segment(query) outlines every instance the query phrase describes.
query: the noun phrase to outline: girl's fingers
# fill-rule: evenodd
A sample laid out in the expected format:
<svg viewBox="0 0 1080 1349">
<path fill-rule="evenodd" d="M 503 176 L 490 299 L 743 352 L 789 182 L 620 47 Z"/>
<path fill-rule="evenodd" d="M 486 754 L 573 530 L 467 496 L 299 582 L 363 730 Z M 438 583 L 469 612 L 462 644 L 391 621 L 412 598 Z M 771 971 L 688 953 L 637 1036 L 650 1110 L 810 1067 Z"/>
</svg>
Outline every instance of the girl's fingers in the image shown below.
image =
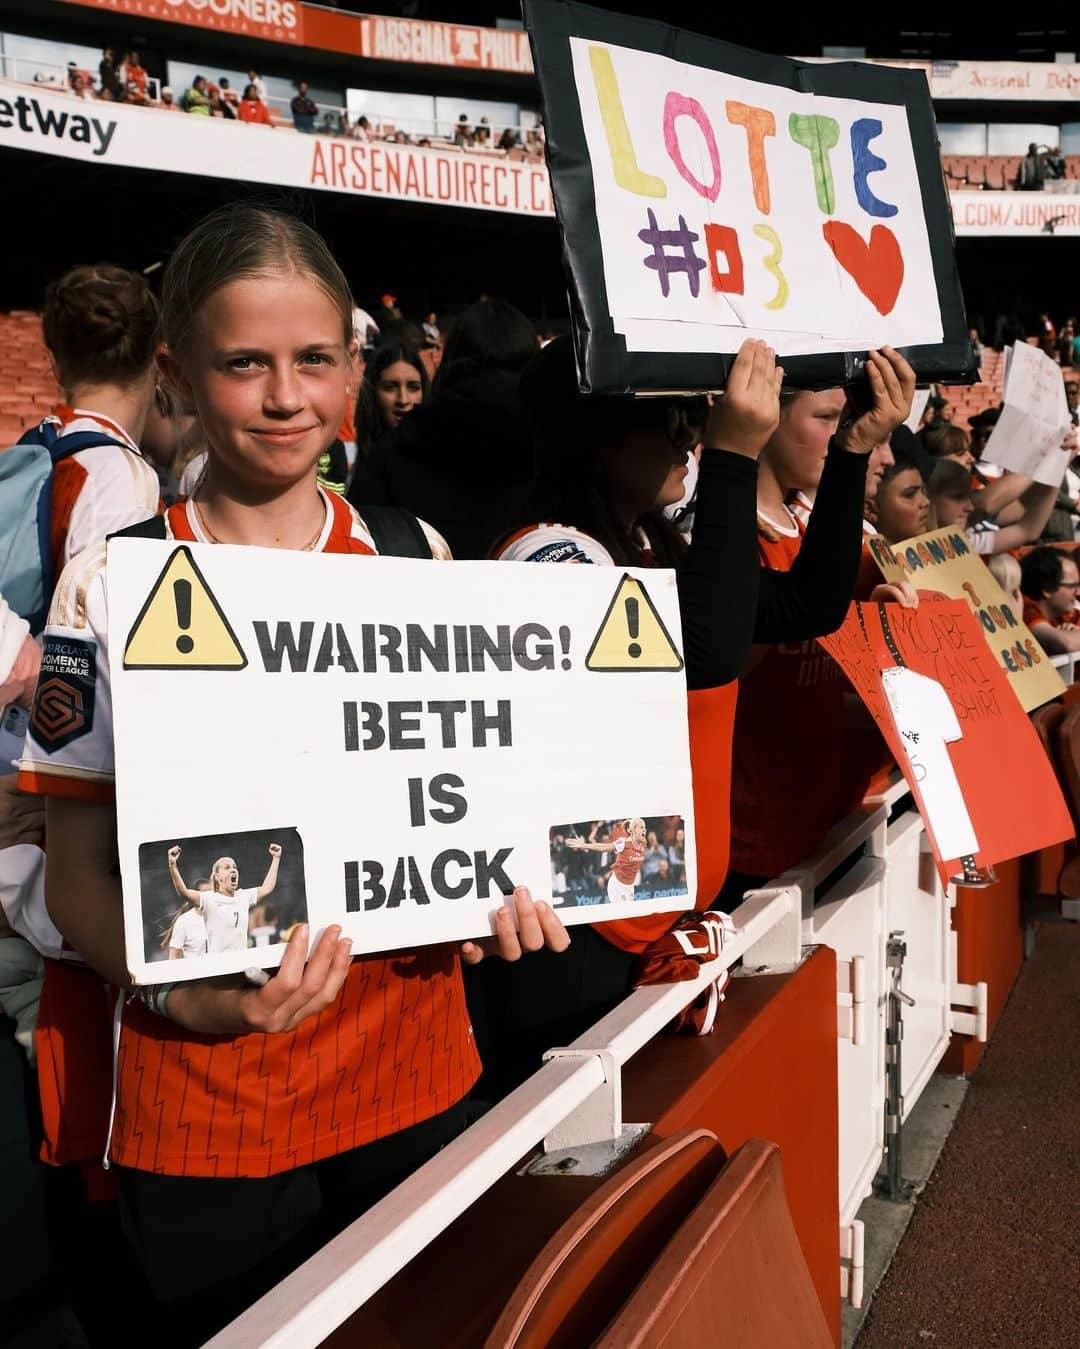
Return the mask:
<svg viewBox="0 0 1080 1349">
<path fill-rule="evenodd" d="M 324 932 L 306 960 L 292 961 L 294 943 L 299 951 L 306 953 L 306 938 L 302 943 L 294 933 L 277 976 L 257 994 L 265 1007 L 289 1018 L 307 1002 L 324 983 L 332 962 L 341 928 L 334 926 Z M 286 960 L 291 960 L 290 965 L 286 969 Z"/>
<path fill-rule="evenodd" d="M 534 951 L 543 947 L 543 936 L 537 912 L 537 907 L 532 898 L 530 890 L 525 886 L 515 888 L 512 898 L 507 903 L 508 910 L 512 906 L 516 910 L 518 942 L 523 951 Z"/>
<path fill-rule="evenodd" d="M 731 392 L 742 392 L 748 386 L 756 354 L 757 343 L 751 339 L 747 339 L 741 345 L 730 370 L 727 382 L 726 391 Z"/>
<path fill-rule="evenodd" d="M 916 387 L 917 379 L 914 369 L 902 354 L 890 347 L 883 347 L 882 352 L 886 357 L 896 374 L 904 394 L 908 401 L 912 399 Z"/>
<path fill-rule="evenodd" d="M 571 942 L 570 934 L 555 911 L 547 903 L 541 902 L 536 905 L 537 915 L 543 938 L 543 944 L 548 948 L 556 952 L 561 952 L 567 949 Z"/>
<path fill-rule="evenodd" d="M 521 956 L 521 948 L 514 922 L 514 917 L 508 906 L 504 905 L 496 911 L 496 931 L 495 936 L 498 953 L 501 958 L 509 962 L 516 962 Z"/>
<path fill-rule="evenodd" d="M 883 382 L 888 401 L 897 409 L 903 405 L 903 391 L 898 374 L 887 357 L 880 352 L 875 354 L 876 358 L 874 364 Z"/>
</svg>

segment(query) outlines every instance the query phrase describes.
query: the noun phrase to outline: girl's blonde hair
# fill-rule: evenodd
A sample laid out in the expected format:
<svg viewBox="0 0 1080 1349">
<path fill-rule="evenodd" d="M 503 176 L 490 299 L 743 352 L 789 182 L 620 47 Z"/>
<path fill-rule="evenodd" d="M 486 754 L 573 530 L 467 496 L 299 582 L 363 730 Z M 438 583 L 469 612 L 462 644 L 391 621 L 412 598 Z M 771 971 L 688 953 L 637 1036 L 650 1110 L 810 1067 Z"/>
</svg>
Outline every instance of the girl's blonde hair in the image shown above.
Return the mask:
<svg viewBox="0 0 1080 1349">
<path fill-rule="evenodd" d="M 163 273 L 160 303 L 161 317 L 160 336 L 174 350 L 183 350 L 198 310 L 219 288 L 241 279 L 278 276 L 291 273 L 307 277 L 322 289 L 340 312 L 345 344 L 353 342 L 353 301 L 347 280 L 323 238 L 296 217 L 261 205 L 231 204 L 215 209 L 190 231 L 178 245 Z"/>
</svg>

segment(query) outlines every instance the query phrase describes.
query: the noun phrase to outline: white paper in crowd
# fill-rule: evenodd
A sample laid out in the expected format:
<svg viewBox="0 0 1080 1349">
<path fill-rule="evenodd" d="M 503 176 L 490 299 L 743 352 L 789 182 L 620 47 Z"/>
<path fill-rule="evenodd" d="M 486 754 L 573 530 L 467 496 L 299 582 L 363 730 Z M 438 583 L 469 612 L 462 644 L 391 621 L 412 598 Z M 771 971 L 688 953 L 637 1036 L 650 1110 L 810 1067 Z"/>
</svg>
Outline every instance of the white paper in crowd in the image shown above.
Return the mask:
<svg viewBox="0 0 1080 1349">
<path fill-rule="evenodd" d="M 487 936 L 504 890 L 523 884 L 571 924 L 691 908 L 696 889 L 693 812 L 680 622 L 674 573 L 487 562 L 439 563 L 122 539 L 108 544 L 109 637 L 116 758 L 118 829 L 128 967 L 137 983 L 194 977 L 278 964 L 290 926 L 308 920 L 313 935 L 338 922 L 358 953 Z M 199 958 L 167 958 L 172 923 L 195 906 L 204 910 L 210 950 Z M 640 860 L 650 830 L 680 842 L 653 874 Z M 161 735 L 163 709 L 183 707 L 184 734 Z M 608 840 L 611 848 L 580 850 L 580 843 Z"/>
<path fill-rule="evenodd" d="M 911 412 L 904 424 L 914 432 L 918 431 L 921 425 L 922 417 L 930 398 L 932 390 L 927 386 L 926 388 L 916 388 L 913 398 Z"/>
<path fill-rule="evenodd" d="M 614 325 L 632 350 L 735 351 L 746 337 L 766 337 L 781 355 L 935 343 L 942 339 L 941 313 L 905 107 L 809 94 L 683 63 L 651 53 L 570 37 L 574 75 L 591 162 L 608 302 Z M 838 142 L 828 155 L 828 192 L 819 187 L 809 151 L 792 138 L 792 117 L 835 118 Z M 856 122 L 879 124 L 868 150 L 883 163 L 864 179 L 889 215 L 875 220 L 859 206 L 853 169 Z M 763 138 L 769 200 L 763 217 L 763 173 L 752 171 L 748 131 L 734 105 L 771 113 L 775 131 Z M 733 236 L 737 236 L 743 272 L 742 288 L 711 285 L 712 268 L 725 275 L 732 256 L 716 242 Z M 656 231 L 694 232 L 692 283 L 683 245 L 669 237 L 662 251 L 675 261 L 657 267 Z M 824 225 L 840 232 L 838 246 L 870 280 L 863 290 L 823 237 Z M 628 138 L 612 151 L 609 136 L 614 104 L 619 103 Z M 639 192 L 625 187 L 627 164 L 646 178 Z"/>
<path fill-rule="evenodd" d="M 1016 343 L 1005 351 L 1007 361 L 1002 410 L 984 449 L 984 457 L 993 464 L 1024 474 L 1045 485 L 1060 486 L 1070 457 L 1060 450 L 1061 442 L 1072 428 L 1060 365 L 1030 343 Z"/>
<path fill-rule="evenodd" d="M 932 832 L 940 859 L 951 860 L 977 854 L 979 845 L 947 747 L 948 743 L 962 738 L 962 731 L 951 701 L 940 683 L 905 667 L 892 667 L 882 672 L 883 686 L 902 745 L 911 765 L 923 801 L 924 817 Z"/>
</svg>

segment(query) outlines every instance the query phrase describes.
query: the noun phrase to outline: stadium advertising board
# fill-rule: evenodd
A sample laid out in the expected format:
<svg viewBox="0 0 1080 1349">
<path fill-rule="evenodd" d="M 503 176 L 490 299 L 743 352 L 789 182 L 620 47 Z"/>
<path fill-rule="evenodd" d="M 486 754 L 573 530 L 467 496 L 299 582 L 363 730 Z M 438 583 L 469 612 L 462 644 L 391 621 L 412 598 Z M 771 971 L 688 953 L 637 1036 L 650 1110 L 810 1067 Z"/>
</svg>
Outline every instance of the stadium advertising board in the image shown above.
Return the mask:
<svg viewBox="0 0 1080 1349">
<path fill-rule="evenodd" d="M 1011 686 L 1021 709 L 1028 712 L 1065 693 L 1065 686 L 1049 658 L 1022 620 L 1022 614 L 999 585 L 962 530 L 946 526 L 891 546 L 882 536 L 875 535 L 866 542 L 886 581 L 908 580 L 917 590 L 941 595 L 966 603 L 973 613 L 992 656 Z"/>
<path fill-rule="evenodd" d="M 128 966 L 137 982 L 204 976 L 278 964 L 291 926 L 308 920 L 313 934 L 339 922 L 359 953 L 487 936 L 503 896 L 523 884 L 571 924 L 687 909 L 697 891 L 685 676 L 674 573 L 505 563 L 370 559 L 234 547 L 122 539 L 108 544 L 109 637 L 120 857 Z M 161 739 L 159 711 L 163 704 L 185 707 L 183 736 Z M 190 953 L 169 959 L 179 921 L 196 929 Z"/>
<path fill-rule="evenodd" d="M 130 16 L 133 20 L 155 19 L 202 28 L 209 31 L 296 44 L 303 43 L 303 4 L 298 0 L 67 0 L 67 2 L 104 10 L 115 16 Z"/>
<path fill-rule="evenodd" d="M 944 880 L 1052 845 L 1072 836 L 1073 826 L 1052 766 L 968 604 L 958 600 L 926 601 L 913 611 L 897 605 L 853 604 L 843 627 L 820 643 L 844 670 L 883 734 L 917 801 Z M 1011 781 L 1022 785 L 1022 791 L 1002 790 L 1001 772 L 1006 764 Z"/>
<path fill-rule="evenodd" d="M 528 36 L 520 30 L 507 30 L 379 16 L 363 16 L 360 25 L 361 55 L 370 59 L 526 74 L 532 74 L 533 68 Z"/>
<path fill-rule="evenodd" d="M 955 231 L 958 236 L 1080 236 L 1080 194 L 1056 193 L 967 191 L 951 193 L 951 202 Z"/>
<path fill-rule="evenodd" d="M 970 380 L 974 371 L 952 245 L 951 225 L 928 86 L 921 72 L 853 64 L 812 65 L 753 52 L 652 21 L 627 18 L 559 0 L 526 0 L 524 10 L 543 98 L 553 190 L 576 312 L 576 332 L 582 387 L 597 392 L 714 389 L 745 337 L 762 337 L 776 348 L 791 383 L 825 387 L 855 380 L 867 350 L 887 343 L 903 349 L 922 378 Z"/>
<path fill-rule="evenodd" d="M 106 164 L 393 199 L 541 216 L 552 215 L 549 180 L 545 166 L 448 150 L 318 136 L 105 102 L 79 100 L 67 94 L 30 88 L 8 81 L 0 81 L 0 142 L 2 146 Z"/>
</svg>

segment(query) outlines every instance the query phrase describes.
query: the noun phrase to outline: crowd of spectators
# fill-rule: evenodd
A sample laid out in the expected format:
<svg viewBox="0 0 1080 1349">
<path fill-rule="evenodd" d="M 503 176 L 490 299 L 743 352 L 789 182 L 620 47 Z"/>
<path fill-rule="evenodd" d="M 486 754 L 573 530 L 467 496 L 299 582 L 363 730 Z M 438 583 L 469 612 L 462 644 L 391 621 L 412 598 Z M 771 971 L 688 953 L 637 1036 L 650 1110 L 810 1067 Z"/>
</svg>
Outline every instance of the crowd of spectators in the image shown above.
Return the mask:
<svg viewBox="0 0 1080 1349">
<path fill-rule="evenodd" d="M 260 207 L 219 210 L 183 243 L 166 271 L 160 308 L 145 279 L 115 268 L 77 268 L 49 288 L 43 329 L 65 396 L 53 419 L 61 428 L 109 427 L 109 451 L 90 462 L 69 456 L 60 561 L 77 560 L 109 530 L 149 520 L 163 503 L 172 537 L 231 541 L 226 500 L 262 528 L 266 448 L 248 451 L 247 404 L 196 363 L 215 349 L 202 307 L 213 297 L 256 350 L 306 351 L 296 325 L 338 324 L 340 358 L 319 366 L 320 424 L 303 430 L 306 461 L 288 483 L 289 508 L 341 523 L 342 548 L 361 560 L 378 550 L 362 516 L 370 505 L 402 506 L 424 520 L 439 549 L 457 558 L 673 568 L 679 593 L 694 776 L 698 907 L 736 908 L 745 893 L 806 858 L 891 760 L 815 639 L 837 629 L 853 597 L 919 605 L 915 591 L 861 575 L 867 532 L 897 543 L 942 524 L 966 531 L 1048 650 L 1080 650 L 1076 560 L 1064 549 L 1039 547 L 1014 560 L 1046 531 L 1059 491 L 985 462 L 993 408 L 964 430 L 946 396 L 935 390 L 917 433 L 907 428 L 916 376 L 899 352 L 870 353 L 870 405 L 850 414 L 845 389 L 782 391 L 783 374 L 765 343 L 745 342 L 721 397 L 593 398 L 580 394 L 571 340 L 549 340 L 509 301 L 484 296 L 444 324 L 432 309 L 410 318 L 391 289 L 361 310 L 326 246 L 303 224 Z M 568 957 L 556 909 L 679 892 L 688 880 L 684 819 L 674 815 L 587 821 L 549 831 L 551 897 L 529 960 L 510 974 L 461 979 L 473 943 L 445 952 L 416 985 L 448 980 L 446 1023 L 455 1036 L 469 1016 L 503 1036 L 476 1042 L 484 1062 L 532 1072 L 541 1049 L 570 1039 L 625 996 L 674 926 L 670 912 L 576 928 Z M 250 1019 L 283 995 L 300 956 L 256 992 L 193 984 L 124 1005 L 124 1037 L 178 1045 L 182 1067 L 190 1047 L 261 1033 L 287 1057 L 294 1035 L 413 1033 L 423 1018 L 385 1009 L 410 981 L 400 972 L 434 948 L 399 955 L 369 978 L 378 956 L 349 957 L 329 928 L 320 941 L 327 992 L 280 1026 Z M 49 911 L 60 935 L 108 982 L 124 982 L 96 916 L 119 895 L 108 838 L 82 853 L 73 846 L 50 848 Z M 190 1276 L 224 1299 L 239 1295 L 216 1258 L 244 1261 L 258 1218 L 243 1204 L 219 1212 L 221 1239 L 193 1189 L 190 1250 L 214 1235 L 216 1256 L 174 1273 L 170 1250 L 155 1258 L 188 1298 Z M 197 77 L 183 97 L 190 115 L 236 115 L 260 99 L 255 72 L 241 95 Z M 119 1082 L 121 1149 L 142 1133 L 130 1120 L 150 1104 L 130 1075 Z M 100 805 L 50 803 L 50 818 L 92 831 L 111 828 Z M 104 999 L 67 1030 L 109 1050 L 112 1032 Z M 141 1202 L 155 1167 L 119 1161 L 119 1185 Z M 831 748 L 816 761 L 814 790 L 805 787 L 806 728 Z M 202 292 L 185 288 L 207 259 L 230 268 Z M 316 1162 L 383 1143 L 358 1132 L 351 1143 L 334 1141 Z M 295 526 L 297 550 L 311 546 L 311 523 L 282 512 L 275 525 Z M 130 1240 L 153 1244 L 169 1226 L 158 1212 Z M 301 82 L 292 115 L 305 121 L 319 112 Z M 464 1068 L 443 1113 L 458 1109 L 473 1080 Z M 266 1189 L 262 1156 L 234 1178 Z M 643 781 L 647 780 L 648 726 L 613 730 L 640 737 Z M 446 1139 L 430 1136 L 402 1169 L 405 1174 Z M 42 748 L 26 789 L 51 772 L 50 752 Z M 35 672 L 22 670 L 16 695 L 29 707 Z M 42 978 L 37 949 L 28 941 L 28 985 Z M 214 442 L 214 428 L 235 426 L 227 457 Z M 215 1072 L 246 1072 L 222 1051 Z M 126 62 L 109 76 L 119 90 L 130 80 Z M 243 388 L 267 378 L 254 358 Z M 316 1066 L 314 1076 L 332 1094 L 334 1073 Z M 409 1096 L 400 1133 L 420 1107 Z M 356 1047 L 337 1040 L 330 1064 Z M 418 1074 L 402 1073 L 408 1091 L 417 1092 Z M 500 950 L 515 936 L 502 920 Z M 182 1188 L 194 1175 L 165 1173 Z M 270 1125 L 257 1146 L 275 1146 Z M 221 1173 L 196 1180 L 213 1190 Z M 207 1067 L 205 1096 L 218 1090 Z"/>
<path fill-rule="evenodd" d="M 454 147 L 463 150 L 505 154 L 509 158 L 541 163 L 544 157 L 543 125 L 526 128 L 505 126 L 496 137 L 486 115 L 473 124 L 463 112 L 447 135 L 410 131 L 387 117 L 374 121 L 364 113 L 351 120 L 345 108 L 321 106 L 312 98 L 308 81 L 298 78 L 287 110 L 275 111 L 265 81 L 256 69 L 249 70 L 242 88 L 234 88 L 228 76 L 221 75 L 215 80 L 203 74 L 195 74 L 186 88 L 178 91 L 158 79 L 151 79 L 142 65 L 138 50 L 103 47 L 96 80 L 92 71 L 69 61 L 65 86 L 79 98 L 91 98 L 270 127 L 291 127 L 299 133 L 425 147 Z M 37 82 L 54 83 L 54 79 L 39 72 Z"/>
</svg>

